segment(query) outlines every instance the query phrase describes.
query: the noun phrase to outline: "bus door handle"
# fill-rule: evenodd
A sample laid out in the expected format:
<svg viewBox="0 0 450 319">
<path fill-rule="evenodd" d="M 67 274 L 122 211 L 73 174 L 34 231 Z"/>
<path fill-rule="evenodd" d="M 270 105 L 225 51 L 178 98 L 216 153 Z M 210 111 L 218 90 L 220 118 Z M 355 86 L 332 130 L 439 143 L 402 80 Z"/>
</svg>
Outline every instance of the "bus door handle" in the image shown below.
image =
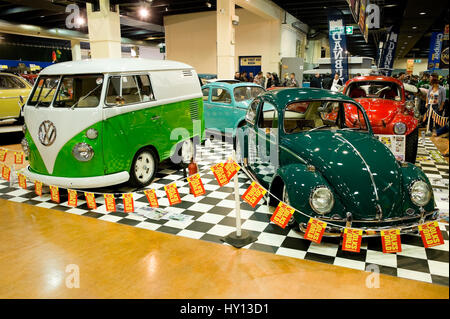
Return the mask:
<svg viewBox="0 0 450 319">
<path fill-rule="evenodd" d="M 158 116 L 154 116 L 150 119 L 153 121 L 156 121 L 160 119 L 160 116 L 156 115 Z"/>
</svg>

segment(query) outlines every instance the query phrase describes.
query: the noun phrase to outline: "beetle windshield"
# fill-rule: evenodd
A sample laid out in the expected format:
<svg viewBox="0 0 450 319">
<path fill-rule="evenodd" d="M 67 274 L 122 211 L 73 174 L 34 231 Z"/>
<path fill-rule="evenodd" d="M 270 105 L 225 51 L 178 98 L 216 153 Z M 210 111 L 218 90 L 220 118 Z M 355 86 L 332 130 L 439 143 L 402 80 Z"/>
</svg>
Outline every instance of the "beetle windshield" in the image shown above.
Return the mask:
<svg viewBox="0 0 450 319">
<path fill-rule="evenodd" d="M 285 132 L 290 134 L 308 131 L 308 132 L 322 130 L 353 130 L 368 131 L 364 115 L 359 107 L 352 103 L 346 103 L 338 101 L 303 101 L 288 104 L 285 110 L 283 123 Z"/>
<path fill-rule="evenodd" d="M 396 83 L 387 81 L 358 81 L 350 84 L 346 91 L 346 95 L 352 98 L 374 98 L 392 100 L 401 100 L 401 90 L 400 86 Z"/>
<path fill-rule="evenodd" d="M 239 86 L 241 87 L 236 87 L 234 90 L 234 97 L 236 102 L 239 102 L 252 99 L 258 96 L 265 91 L 262 87 L 252 86 Z"/>
</svg>

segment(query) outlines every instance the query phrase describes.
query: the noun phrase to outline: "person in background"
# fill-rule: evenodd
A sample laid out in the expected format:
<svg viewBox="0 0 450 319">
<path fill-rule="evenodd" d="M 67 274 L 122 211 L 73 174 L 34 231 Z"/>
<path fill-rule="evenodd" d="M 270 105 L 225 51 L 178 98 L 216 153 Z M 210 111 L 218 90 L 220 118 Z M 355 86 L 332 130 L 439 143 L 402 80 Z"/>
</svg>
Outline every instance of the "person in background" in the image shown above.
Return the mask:
<svg viewBox="0 0 450 319">
<path fill-rule="evenodd" d="M 340 74 L 336 73 L 332 82 L 331 91 L 338 92 L 340 87 L 342 87 L 343 84 L 341 78 L 340 80 L 339 75 Z"/>
<path fill-rule="evenodd" d="M 272 82 L 272 87 L 280 87 L 281 84 L 278 76 L 276 73 L 272 73 L 273 83 Z"/>
<path fill-rule="evenodd" d="M 248 82 L 247 72 L 244 71 L 241 75 L 241 81 L 244 82 Z"/>
<path fill-rule="evenodd" d="M 405 78 L 406 76 L 404 72 L 400 72 L 398 75 L 398 78 L 397 79 L 402 82 L 406 81 L 405 80 Z"/>
<path fill-rule="evenodd" d="M 439 85 L 439 82 L 437 74 L 433 74 L 431 77 L 431 87 L 428 92 L 426 100 L 426 104 L 428 115 L 432 115 L 432 111 L 429 109 L 435 110 L 433 111 L 440 115 L 444 112 L 444 105 L 446 96 L 445 89 Z M 432 118 L 429 121 L 430 124 L 428 129 L 432 132 L 434 125 Z M 428 117 L 427 120 L 428 122 Z"/>
<path fill-rule="evenodd" d="M 263 73 L 264 72 L 258 72 L 258 73 L 254 79 L 254 83 L 259 85 L 263 87 L 265 87 L 265 81 L 266 81 L 264 76 Z"/>
<path fill-rule="evenodd" d="M 253 72 L 250 72 L 248 78 L 248 82 L 253 82 L 254 80 L 254 76 Z"/>
<path fill-rule="evenodd" d="M 289 80 L 289 85 L 287 86 L 292 87 L 299 87 L 299 84 L 296 78 L 296 77 L 295 73 L 292 73 L 288 76 L 290 77 Z"/>
<path fill-rule="evenodd" d="M 287 73 L 285 73 L 283 79 L 282 85 L 283 87 L 287 87 L 289 83 L 288 84 L 289 80 L 289 74 Z"/>
<path fill-rule="evenodd" d="M 332 81 L 331 74 L 327 73 L 324 77 L 322 81 L 322 88 L 329 90 L 330 90 L 332 85 Z"/>
<path fill-rule="evenodd" d="M 310 83 L 310 87 L 318 88 L 322 88 L 322 80 L 319 73 L 316 73 L 314 77 L 312 79 Z"/>
<path fill-rule="evenodd" d="M 426 72 L 424 72 L 420 80 L 417 84 L 417 88 L 418 88 L 420 92 L 426 90 L 428 91 L 430 87 L 430 74 Z M 427 112 L 426 105 L 426 95 L 419 94 L 420 99 L 420 103 L 419 110 L 420 114 L 423 115 Z"/>
<path fill-rule="evenodd" d="M 267 83 L 266 87 L 267 89 L 272 87 L 273 85 L 273 78 L 272 73 L 268 72 L 267 71 L 266 77 L 267 75 Z"/>
<path fill-rule="evenodd" d="M 240 72 L 235 72 L 235 76 L 234 79 L 240 81 L 241 81 L 241 77 Z"/>
</svg>

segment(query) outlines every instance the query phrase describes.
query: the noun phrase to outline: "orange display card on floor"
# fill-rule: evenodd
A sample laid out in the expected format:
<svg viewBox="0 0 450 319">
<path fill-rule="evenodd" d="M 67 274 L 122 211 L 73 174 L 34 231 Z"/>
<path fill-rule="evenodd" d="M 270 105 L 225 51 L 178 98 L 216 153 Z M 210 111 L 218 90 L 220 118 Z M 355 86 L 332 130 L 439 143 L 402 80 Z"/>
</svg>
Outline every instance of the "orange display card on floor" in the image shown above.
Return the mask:
<svg viewBox="0 0 450 319">
<path fill-rule="evenodd" d="M 194 197 L 197 197 L 205 194 L 206 192 L 203 183 L 199 174 L 195 174 L 188 177 L 187 178 L 188 181 L 193 194 L 194 194 Z"/>
<path fill-rule="evenodd" d="M 394 253 L 401 252 L 402 250 L 401 246 L 400 231 L 399 229 L 391 229 L 389 230 L 382 230 L 381 232 L 381 236 L 383 253 Z"/>
<path fill-rule="evenodd" d="M 50 185 L 49 188 L 50 188 L 51 200 L 55 202 L 60 203 L 59 189 L 58 186 L 56 186 Z"/>
<path fill-rule="evenodd" d="M 18 176 L 18 183 L 21 188 L 26 189 L 27 189 L 27 187 L 26 176 L 24 175 L 19 173 Z"/>
<path fill-rule="evenodd" d="M 170 206 L 171 205 L 175 205 L 181 203 L 181 199 L 176 185 L 177 184 L 174 183 L 164 186 L 165 191 L 169 201 Z"/>
<path fill-rule="evenodd" d="M 240 166 L 231 158 L 229 158 L 224 164 L 224 168 L 226 175 L 227 179 L 230 181 L 234 176 L 240 170 Z"/>
<path fill-rule="evenodd" d="M 211 167 L 211 169 L 219 185 L 219 186 L 223 186 L 227 184 L 229 181 L 226 174 L 223 163 L 219 163 Z"/>
<path fill-rule="evenodd" d="M 362 238 L 363 231 L 358 229 L 345 228 L 344 231 L 343 239 L 342 248 L 343 251 L 356 252 L 360 252 L 360 250 Z"/>
<path fill-rule="evenodd" d="M 304 235 L 304 238 L 309 240 L 318 244 L 320 243 L 326 228 L 327 223 L 319 220 L 318 219 L 310 218 L 306 231 Z"/>
<path fill-rule="evenodd" d="M 11 169 L 6 165 L 3 165 L 2 168 L 2 178 L 8 181 L 10 180 Z"/>
<path fill-rule="evenodd" d="M 144 193 L 146 196 L 149 203 L 152 208 L 158 208 L 159 206 L 159 205 L 155 190 L 153 189 L 147 189 L 149 190 L 145 190 Z"/>
<path fill-rule="evenodd" d="M 77 191 L 75 190 L 69 189 L 67 190 L 68 194 L 68 205 L 73 207 L 77 207 Z"/>
<path fill-rule="evenodd" d="M 123 198 L 124 212 L 129 213 L 133 213 L 134 211 L 134 206 L 133 195 L 132 193 L 122 194 Z"/>
<path fill-rule="evenodd" d="M 255 182 L 252 182 L 252 183 L 246 191 L 242 196 L 242 199 L 252 206 L 254 208 L 257 204 L 267 192 L 265 189 Z"/>
<path fill-rule="evenodd" d="M 95 199 L 95 195 L 93 193 L 85 192 L 84 195 L 85 193 L 86 202 L 89 209 L 93 210 L 97 208 L 96 200 Z"/>
<path fill-rule="evenodd" d="M 426 248 L 432 247 L 444 244 L 444 241 L 443 236 L 439 227 L 439 225 L 437 221 L 433 221 L 425 224 L 419 225 L 419 229 L 424 246 Z"/>
<path fill-rule="evenodd" d="M 273 214 L 270 219 L 271 221 L 279 226 L 284 229 L 291 218 L 292 214 L 294 213 L 295 209 L 284 203 L 280 201 L 274 213 Z"/>
<path fill-rule="evenodd" d="M 0 148 L 0 162 L 4 162 L 6 159 L 7 153 L 8 151 L 6 149 Z"/>
<path fill-rule="evenodd" d="M 116 211 L 116 207 L 115 198 L 113 194 L 104 194 L 105 203 L 106 211 L 109 212 L 114 212 Z"/>
<path fill-rule="evenodd" d="M 39 196 L 42 196 L 42 189 L 43 185 L 42 182 L 36 181 L 34 182 L 35 186 L 35 194 Z"/>
<path fill-rule="evenodd" d="M 14 163 L 17 164 L 23 164 L 24 160 L 24 156 L 23 152 L 14 152 Z"/>
</svg>

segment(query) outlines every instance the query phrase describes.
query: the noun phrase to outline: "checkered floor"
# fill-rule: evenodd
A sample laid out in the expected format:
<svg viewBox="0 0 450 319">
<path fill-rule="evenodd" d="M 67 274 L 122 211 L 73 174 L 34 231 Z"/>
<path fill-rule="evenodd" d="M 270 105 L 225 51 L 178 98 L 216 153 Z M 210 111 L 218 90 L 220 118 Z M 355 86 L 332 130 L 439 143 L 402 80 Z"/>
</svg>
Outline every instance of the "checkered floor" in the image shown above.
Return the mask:
<svg viewBox="0 0 450 319">
<path fill-rule="evenodd" d="M 103 197 L 98 195 L 96 199 L 99 207 L 95 210 L 89 210 L 81 194 L 78 199 L 78 208 L 72 208 L 67 205 L 67 195 L 62 192 L 60 205 L 52 202 L 48 193 L 41 197 L 35 196 L 32 184 L 26 191 L 16 186 L 10 187 L 8 182 L 3 180 L 0 184 L 0 198 L 63 211 L 70 213 L 146 229 L 223 244 L 221 238 L 235 230 L 234 197 L 232 183 L 220 188 L 209 168 L 212 164 L 226 160 L 232 149 L 231 145 L 220 141 L 207 142 L 198 152 L 198 164 L 207 194 L 197 198 L 189 194 L 188 184 L 182 180 L 182 169 L 164 162 L 158 171 L 155 182 L 149 187 L 156 189 L 162 211 L 168 215 L 158 220 L 153 219 L 140 213 L 144 207 L 148 208 L 146 196 L 141 193 L 134 193 L 136 213 L 127 214 L 122 212 L 109 213 L 105 211 Z M 271 213 L 263 201 L 254 209 L 243 201 L 241 207 L 242 227 L 258 237 L 257 241 L 245 247 L 251 249 L 308 260 L 312 260 L 365 271 L 369 265 L 376 265 L 380 273 L 449 286 L 449 227 L 447 223 L 439 223 L 446 243 L 431 249 L 424 249 L 420 236 L 406 235 L 402 237 L 402 253 L 383 255 L 380 238 L 364 238 L 360 253 L 342 252 L 339 238 L 326 238 L 318 245 L 302 238 L 301 234 L 293 230 L 281 228 L 269 222 Z M 432 156 L 437 149 L 430 140 L 419 140 L 418 166 L 422 167 L 432 182 L 436 196 L 437 205 L 442 211 L 442 217 L 448 219 L 448 164 L 442 164 Z M 182 202 L 170 208 L 162 186 L 176 180 Z M 241 196 L 250 184 L 250 179 L 241 171 L 238 176 Z M 104 192 L 120 193 L 131 191 L 126 186 L 103 189 Z M 180 214 L 186 218 L 182 221 L 169 218 Z"/>
</svg>

